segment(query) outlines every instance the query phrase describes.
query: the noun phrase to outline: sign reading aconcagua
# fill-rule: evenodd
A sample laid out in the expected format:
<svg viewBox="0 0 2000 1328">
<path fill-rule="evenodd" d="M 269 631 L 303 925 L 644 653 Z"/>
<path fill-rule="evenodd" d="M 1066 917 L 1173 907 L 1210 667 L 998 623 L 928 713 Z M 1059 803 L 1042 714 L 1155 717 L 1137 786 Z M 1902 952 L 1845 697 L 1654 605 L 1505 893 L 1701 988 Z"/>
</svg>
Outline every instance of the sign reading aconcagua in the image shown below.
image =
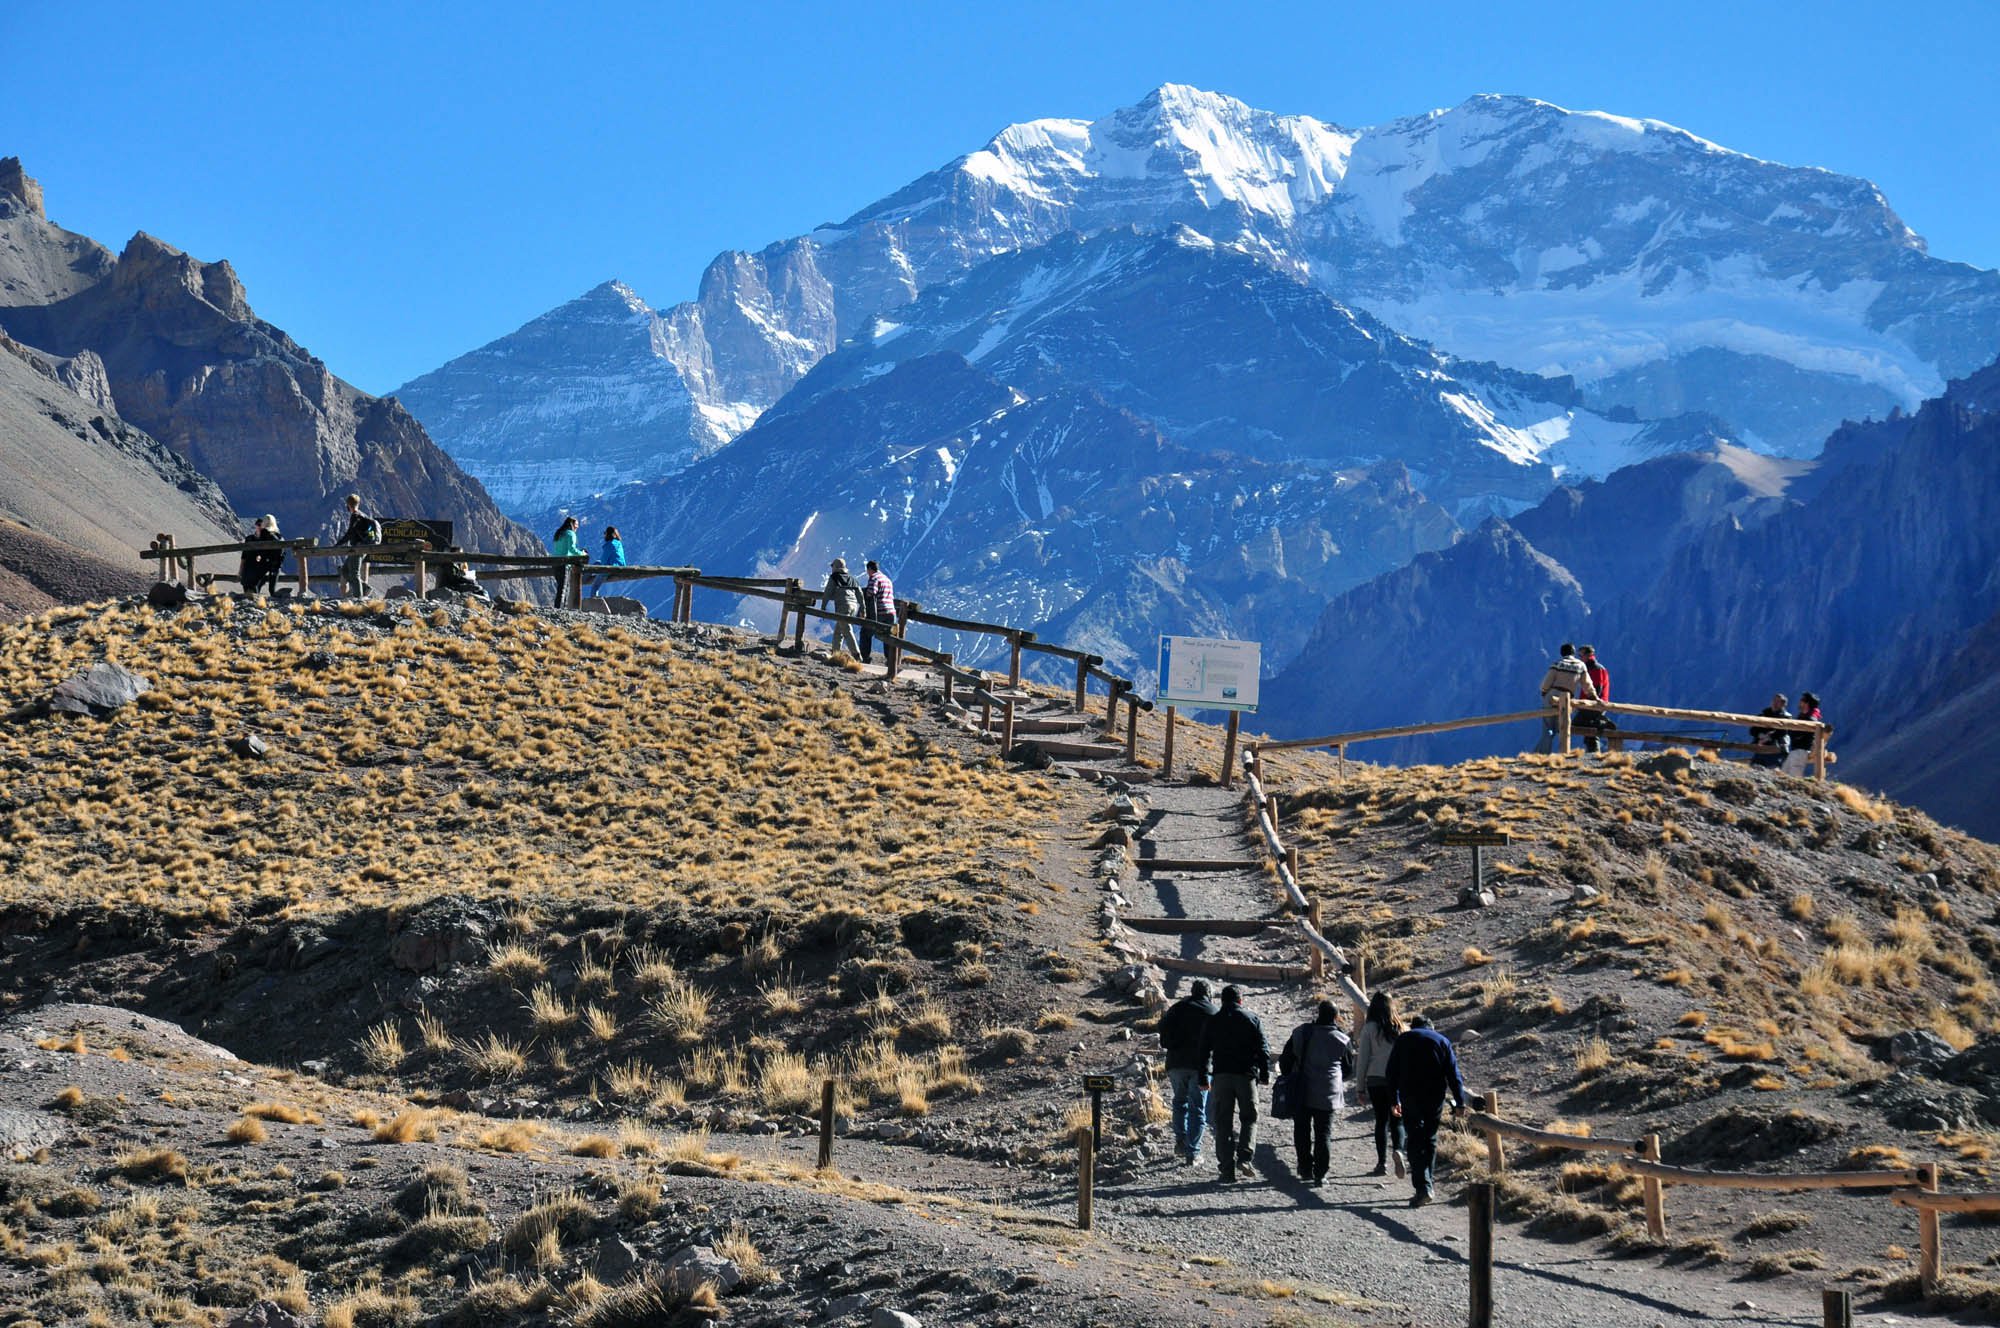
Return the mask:
<svg viewBox="0 0 2000 1328">
<path fill-rule="evenodd" d="M 1157 699 L 1161 702 L 1198 708 L 1256 712 L 1260 666 L 1260 643 L 1211 638 L 1162 635 L 1160 639 Z"/>
</svg>

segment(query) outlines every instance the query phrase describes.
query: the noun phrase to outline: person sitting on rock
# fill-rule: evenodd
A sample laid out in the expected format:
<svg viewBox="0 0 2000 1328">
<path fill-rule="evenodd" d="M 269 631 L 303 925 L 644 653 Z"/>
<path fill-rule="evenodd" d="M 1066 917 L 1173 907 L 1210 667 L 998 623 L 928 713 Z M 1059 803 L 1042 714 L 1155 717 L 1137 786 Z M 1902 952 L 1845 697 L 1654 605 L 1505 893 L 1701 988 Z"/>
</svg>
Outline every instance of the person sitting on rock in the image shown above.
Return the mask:
<svg viewBox="0 0 2000 1328">
<path fill-rule="evenodd" d="M 600 562 L 601 567 L 624 567 L 628 565 L 621 534 L 616 526 L 607 526 L 604 532 Z M 600 572 L 593 577 L 589 593 L 594 596 L 600 595 L 610 579 L 607 574 Z"/>
</svg>

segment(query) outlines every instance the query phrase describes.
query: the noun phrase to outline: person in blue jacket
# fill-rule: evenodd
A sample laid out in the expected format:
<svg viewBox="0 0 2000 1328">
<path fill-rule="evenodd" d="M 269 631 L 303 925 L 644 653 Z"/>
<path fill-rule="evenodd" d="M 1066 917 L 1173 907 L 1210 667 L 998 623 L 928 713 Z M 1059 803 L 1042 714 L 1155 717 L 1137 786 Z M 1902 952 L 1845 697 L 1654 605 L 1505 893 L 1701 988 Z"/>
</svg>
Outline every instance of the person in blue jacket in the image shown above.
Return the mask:
<svg viewBox="0 0 2000 1328">
<path fill-rule="evenodd" d="M 1415 1188 L 1409 1206 L 1419 1207 L 1431 1202 L 1437 1133 L 1446 1096 L 1452 1099 L 1455 1111 L 1464 1111 L 1464 1089 L 1455 1052 L 1449 1040 L 1435 1030 L 1426 1016 L 1416 1014 L 1391 1048 L 1386 1074 L 1402 1114 L 1410 1174 Z"/>
<path fill-rule="evenodd" d="M 620 533 L 615 526 L 607 526 L 604 533 L 601 556 L 598 561 L 601 567 L 624 567 L 628 565 L 625 551 Z M 593 577 L 589 594 L 598 596 L 610 578 L 601 572 Z"/>
</svg>

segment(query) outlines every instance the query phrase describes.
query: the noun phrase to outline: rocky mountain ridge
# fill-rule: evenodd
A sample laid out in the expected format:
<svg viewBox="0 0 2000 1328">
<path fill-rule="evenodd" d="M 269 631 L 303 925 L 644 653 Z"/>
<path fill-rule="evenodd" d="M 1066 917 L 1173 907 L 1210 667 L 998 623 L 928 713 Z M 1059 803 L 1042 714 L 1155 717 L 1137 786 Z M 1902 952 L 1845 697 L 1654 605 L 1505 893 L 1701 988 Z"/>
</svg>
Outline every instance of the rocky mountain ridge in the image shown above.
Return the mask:
<svg viewBox="0 0 2000 1328">
<path fill-rule="evenodd" d="M 239 510 L 275 513 L 287 533 L 333 535 L 341 494 L 358 489 L 378 512 L 451 519 L 465 544 L 497 551 L 526 552 L 539 548 L 536 538 L 504 518 L 479 486 L 439 449 L 399 403 L 355 390 L 280 330 L 254 316 L 241 280 L 227 261 L 204 263 L 141 231 L 117 255 L 46 220 L 39 192 L 12 157 L 0 186 L 0 330 L 82 374 L 123 420 L 154 437 L 216 483 Z M 129 536 L 134 549 L 161 523 L 148 520 Z"/>
<path fill-rule="evenodd" d="M 1705 410 L 1760 450 L 1808 455 L 1838 422 L 1909 406 L 2000 351 L 2000 275 L 1931 258 L 1871 183 L 1823 171 L 1759 161 L 1661 123 L 1565 109 L 1528 98 L 1479 96 L 1453 108 L 1360 130 L 1257 110 L 1222 95 L 1171 84 L 1100 120 L 1039 120 L 1009 127 L 987 144 L 833 226 L 711 263 L 692 302 L 636 315 L 604 351 L 588 348 L 596 323 L 573 306 L 554 321 L 582 323 L 573 346 L 545 347 L 543 319 L 399 390 L 446 444 L 499 482 L 546 494 L 604 464 L 541 458 L 554 438 L 607 439 L 610 466 L 650 440 L 652 470 L 684 464 L 738 433 L 833 349 L 934 287 L 1001 255 L 1123 226 L 1164 234 L 1180 227 L 1244 250 L 1449 355 L 1575 380 L 1594 410 L 1651 418 Z M 546 482 L 496 470 L 510 456 L 548 467 Z M 677 376 L 689 402 L 645 386 Z"/>
</svg>

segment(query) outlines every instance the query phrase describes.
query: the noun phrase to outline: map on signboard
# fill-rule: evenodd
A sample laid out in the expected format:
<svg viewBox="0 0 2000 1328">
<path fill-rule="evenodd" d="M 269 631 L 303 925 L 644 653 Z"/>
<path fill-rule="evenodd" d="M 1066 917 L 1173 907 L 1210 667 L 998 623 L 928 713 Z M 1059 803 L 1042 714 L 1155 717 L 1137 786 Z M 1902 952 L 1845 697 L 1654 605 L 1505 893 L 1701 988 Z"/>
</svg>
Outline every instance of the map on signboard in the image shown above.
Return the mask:
<svg viewBox="0 0 2000 1328">
<path fill-rule="evenodd" d="M 1157 699 L 1162 703 L 1194 708 L 1225 709 L 1253 712 L 1257 709 L 1261 643 L 1198 637 L 1162 636 L 1160 640 Z"/>
</svg>

